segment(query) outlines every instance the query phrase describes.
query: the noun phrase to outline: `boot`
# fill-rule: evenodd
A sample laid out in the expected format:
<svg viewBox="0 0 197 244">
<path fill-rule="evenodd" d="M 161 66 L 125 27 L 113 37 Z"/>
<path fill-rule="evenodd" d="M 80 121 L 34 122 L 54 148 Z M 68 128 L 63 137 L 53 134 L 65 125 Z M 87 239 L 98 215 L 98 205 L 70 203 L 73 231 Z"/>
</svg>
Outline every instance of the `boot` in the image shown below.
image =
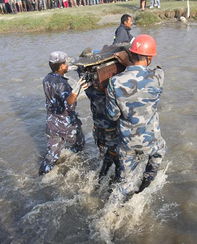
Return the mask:
<svg viewBox="0 0 197 244">
<path fill-rule="evenodd" d="M 41 165 L 39 169 L 39 176 L 43 175 L 49 172 L 53 169 L 54 165 L 55 164 L 49 164 L 48 162 L 44 161 L 41 163 Z"/>
<path fill-rule="evenodd" d="M 150 176 L 146 178 L 144 177 L 138 191 L 135 192 L 136 194 L 141 192 L 147 187 L 148 187 L 153 180 L 154 179 Z"/>
<path fill-rule="evenodd" d="M 100 183 L 103 177 L 107 175 L 107 173 L 113 162 L 109 157 L 105 157 L 103 163 L 101 170 L 99 174 L 99 183 Z"/>
<path fill-rule="evenodd" d="M 118 156 L 117 156 L 113 158 L 113 161 L 115 165 L 115 173 L 114 182 L 118 182 L 117 183 L 121 182 L 121 174 L 122 168 L 120 164 L 120 161 Z"/>
</svg>

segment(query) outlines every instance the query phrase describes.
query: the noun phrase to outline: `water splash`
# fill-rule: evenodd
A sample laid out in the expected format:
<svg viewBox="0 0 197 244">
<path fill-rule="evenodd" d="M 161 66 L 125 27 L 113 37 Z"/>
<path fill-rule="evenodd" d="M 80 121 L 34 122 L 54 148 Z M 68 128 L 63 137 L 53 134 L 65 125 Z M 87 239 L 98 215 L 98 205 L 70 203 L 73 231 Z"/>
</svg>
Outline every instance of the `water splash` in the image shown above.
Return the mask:
<svg viewBox="0 0 197 244">
<path fill-rule="evenodd" d="M 104 241 L 109 244 L 113 243 L 118 235 L 118 233 L 123 231 L 124 238 L 133 234 L 141 232 L 143 230 L 146 216 L 150 211 L 149 210 L 151 203 L 153 199 L 153 194 L 162 189 L 162 188 L 166 182 L 167 177 L 166 172 L 168 168 L 169 162 L 165 168 L 165 169 L 159 171 L 155 179 L 148 188 L 147 188 L 142 192 L 138 194 L 134 194 L 130 200 L 123 204 L 120 202 L 115 202 L 108 201 L 100 211 L 94 215 L 92 219 L 92 223 L 90 224 L 91 236 L 92 239 L 96 239 Z"/>
</svg>

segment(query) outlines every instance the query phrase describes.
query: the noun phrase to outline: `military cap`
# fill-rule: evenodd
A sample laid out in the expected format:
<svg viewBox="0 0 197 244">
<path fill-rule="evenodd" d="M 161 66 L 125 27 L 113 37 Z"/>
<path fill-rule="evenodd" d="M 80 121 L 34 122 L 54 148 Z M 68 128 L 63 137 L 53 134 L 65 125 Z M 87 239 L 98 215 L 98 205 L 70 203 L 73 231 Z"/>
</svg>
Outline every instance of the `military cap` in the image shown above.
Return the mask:
<svg viewBox="0 0 197 244">
<path fill-rule="evenodd" d="M 56 64 L 54 63 L 60 63 L 67 62 L 68 55 L 65 53 L 61 51 L 55 51 L 51 53 L 49 58 L 49 62 Z"/>
</svg>

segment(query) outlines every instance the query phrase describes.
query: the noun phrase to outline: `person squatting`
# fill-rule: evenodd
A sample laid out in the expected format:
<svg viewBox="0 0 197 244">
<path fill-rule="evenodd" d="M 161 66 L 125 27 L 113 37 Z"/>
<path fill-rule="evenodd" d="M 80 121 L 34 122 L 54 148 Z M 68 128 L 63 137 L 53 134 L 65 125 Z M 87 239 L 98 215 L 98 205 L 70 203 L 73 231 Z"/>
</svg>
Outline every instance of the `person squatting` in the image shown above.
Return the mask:
<svg viewBox="0 0 197 244">
<path fill-rule="evenodd" d="M 160 164 L 165 154 L 165 142 L 161 135 L 157 108 L 163 88 L 164 74 L 163 70 L 159 67 L 152 69 L 148 67 L 151 63 L 152 59 L 156 54 L 156 42 L 150 35 L 140 35 L 135 38 L 130 47 L 128 52 L 130 62 L 124 71 L 114 76 L 110 79 L 106 91 L 93 88 L 87 81 L 85 86 L 83 78 L 78 82 L 77 95 L 83 89 L 90 100 L 94 124 L 93 133 L 96 143 L 100 151 L 104 156 L 103 164 L 99 176 L 99 182 L 107 173 L 112 163 L 115 163 L 115 179 L 117 179 L 117 184 L 123 199 L 134 193 L 139 193 L 153 181 L 157 173 Z M 57 68 L 48 74 L 43 82 L 46 97 L 48 138 L 48 152 L 44 161 L 41 165 L 40 174 L 47 173 L 53 167 L 59 156 L 60 151 L 64 146 L 67 139 L 74 148 L 78 146 L 76 151 L 83 150 L 84 138 L 81 129 L 81 123 L 74 111 L 75 103 L 77 96 L 69 85 L 68 80 L 62 76 L 66 72 L 67 68 L 63 68 L 64 72 L 60 72 L 61 69 Z M 132 177 L 133 173 L 139 168 L 139 164 L 143 170 L 138 187 L 135 192 L 131 192 Z M 57 62 L 54 54 L 51 54 L 49 64 Z M 57 59 L 59 63 L 65 65 L 66 57 Z M 74 94 L 76 95 L 71 104 L 69 97 Z M 50 169 L 46 170 L 46 164 Z"/>
</svg>

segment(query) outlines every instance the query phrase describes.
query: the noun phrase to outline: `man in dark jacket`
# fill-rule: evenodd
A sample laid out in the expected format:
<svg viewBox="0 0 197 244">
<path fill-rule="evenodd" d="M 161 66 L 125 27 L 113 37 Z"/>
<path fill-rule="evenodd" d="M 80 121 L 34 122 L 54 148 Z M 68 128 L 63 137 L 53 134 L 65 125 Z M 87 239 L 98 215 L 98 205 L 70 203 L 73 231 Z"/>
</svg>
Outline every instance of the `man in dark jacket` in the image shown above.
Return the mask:
<svg viewBox="0 0 197 244">
<path fill-rule="evenodd" d="M 119 27 L 116 29 L 113 44 L 126 43 L 133 43 L 131 42 L 135 39 L 134 38 L 130 33 L 131 28 L 132 24 L 132 17 L 130 15 L 126 14 L 124 14 L 121 18 L 121 22 Z"/>
</svg>

